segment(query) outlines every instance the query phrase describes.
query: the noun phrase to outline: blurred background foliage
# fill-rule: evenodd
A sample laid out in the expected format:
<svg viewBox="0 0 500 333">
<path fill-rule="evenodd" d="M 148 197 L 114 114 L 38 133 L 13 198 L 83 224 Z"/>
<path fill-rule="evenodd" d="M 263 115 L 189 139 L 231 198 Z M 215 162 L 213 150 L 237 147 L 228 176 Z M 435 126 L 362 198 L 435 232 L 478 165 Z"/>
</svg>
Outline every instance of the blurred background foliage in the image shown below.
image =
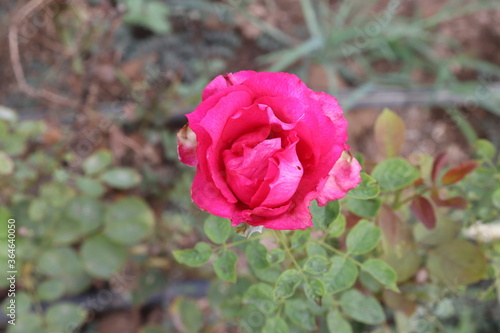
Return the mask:
<svg viewBox="0 0 500 333">
<path fill-rule="evenodd" d="M 462 206 L 464 201 L 440 202 L 440 196 L 465 198 L 468 210 L 449 213 L 431 230 L 415 225 L 414 234 L 422 248 L 436 246 L 456 238 L 473 237 L 490 264 L 487 279 L 467 287 L 468 279 L 454 287 L 428 277 L 430 271 L 419 263 L 404 274 L 411 304 L 385 291 L 368 276 L 360 275 L 357 284 L 381 300 L 389 320 L 376 328 L 354 322 L 353 331 L 406 332 L 493 332 L 499 329 L 498 285 L 499 240 L 485 243 L 467 228 L 476 223 L 498 224 L 500 197 L 498 162 L 500 102 L 498 86 L 500 71 L 500 2 L 453 0 L 436 3 L 432 1 L 236 0 L 27 0 L 0 3 L 0 150 L 1 296 L 6 296 L 6 220 L 15 217 L 17 228 L 17 283 L 18 325 L 2 328 L 8 332 L 147 332 L 237 332 L 247 314 L 238 312 L 244 292 L 257 281 L 275 281 L 282 252 L 270 251 L 270 270 L 263 273 L 239 260 L 237 284 L 218 281 L 210 268 L 191 269 L 174 261 L 172 251 L 191 247 L 207 237 L 203 228 L 206 215 L 191 204 L 189 191 L 194 172 L 177 161 L 175 132 L 185 123 L 185 117 L 200 101 L 202 88 L 216 75 L 244 69 L 286 71 L 299 75 L 310 87 L 338 96 L 350 123 L 350 144 L 374 178 L 376 163 L 391 157 L 376 147 L 377 127 L 375 121 L 383 107 L 391 106 L 406 124 L 406 142 L 400 153 L 426 175 L 444 151 L 452 167 L 473 159 L 478 163 L 465 180 L 438 192 L 432 205 Z M 350 229 L 360 217 L 375 221 L 380 214 L 395 218 L 375 199 L 357 195 L 341 203 Z M 291 234 L 297 253 L 314 254 L 314 246 L 302 246 L 303 232 Z M 250 246 L 231 233 L 240 258 Z M 416 220 L 408 209 L 398 218 L 413 226 Z M 415 325 L 405 330 L 399 308 Z M 370 178 L 366 178 L 366 190 L 370 190 Z"/>
</svg>

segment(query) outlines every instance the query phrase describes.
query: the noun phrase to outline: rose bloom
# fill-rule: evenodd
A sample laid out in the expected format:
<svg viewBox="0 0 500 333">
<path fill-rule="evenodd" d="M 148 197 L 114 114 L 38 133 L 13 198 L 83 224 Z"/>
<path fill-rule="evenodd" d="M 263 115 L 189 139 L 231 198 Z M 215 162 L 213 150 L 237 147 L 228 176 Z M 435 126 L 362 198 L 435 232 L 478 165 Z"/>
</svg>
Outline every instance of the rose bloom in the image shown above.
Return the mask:
<svg viewBox="0 0 500 333">
<path fill-rule="evenodd" d="M 347 136 L 347 123 L 342 114 L 342 110 L 335 98 L 325 93 L 312 91 L 297 76 L 286 73 L 275 73 L 243 71 L 216 77 L 203 91 L 201 104 L 191 113 L 187 115 L 189 122 L 178 134 L 178 151 L 181 162 L 197 168 L 191 191 L 194 203 L 211 214 L 230 219 L 233 226 L 243 223 L 279 230 L 303 229 L 312 226 L 311 215 L 308 207 L 315 198 L 320 206 L 326 205 L 328 201 L 340 199 L 360 182 L 360 164 L 348 153 Z"/>
</svg>

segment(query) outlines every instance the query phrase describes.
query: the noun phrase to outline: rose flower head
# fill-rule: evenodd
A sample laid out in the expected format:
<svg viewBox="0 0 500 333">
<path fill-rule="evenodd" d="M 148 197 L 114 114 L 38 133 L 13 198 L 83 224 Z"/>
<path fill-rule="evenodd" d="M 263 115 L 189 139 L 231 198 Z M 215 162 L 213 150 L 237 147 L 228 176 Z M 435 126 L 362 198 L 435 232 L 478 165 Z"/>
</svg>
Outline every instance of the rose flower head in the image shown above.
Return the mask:
<svg viewBox="0 0 500 333">
<path fill-rule="evenodd" d="M 191 191 L 193 202 L 207 212 L 231 220 L 234 227 L 242 223 L 280 230 L 303 229 L 312 225 L 309 207 L 311 201 L 315 199 L 321 207 L 329 201 L 340 199 L 360 182 L 360 164 L 348 153 L 347 136 L 347 124 L 337 100 L 328 94 L 311 90 L 295 74 L 243 71 L 216 77 L 203 91 L 201 104 L 187 116 L 189 122 L 178 134 L 178 151 L 181 162 L 197 168 Z"/>
</svg>

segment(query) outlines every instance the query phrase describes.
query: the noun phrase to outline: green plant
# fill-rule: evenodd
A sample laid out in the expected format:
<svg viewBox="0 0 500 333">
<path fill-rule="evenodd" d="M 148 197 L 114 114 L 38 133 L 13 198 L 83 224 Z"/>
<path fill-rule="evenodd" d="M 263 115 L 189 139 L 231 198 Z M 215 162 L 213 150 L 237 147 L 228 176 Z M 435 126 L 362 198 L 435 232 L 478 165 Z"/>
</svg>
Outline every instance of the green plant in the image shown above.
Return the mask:
<svg viewBox="0 0 500 333">
<path fill-rule="evenodd" d="M 413 165 L 399 155 L 404 141 L 405 127 L 401 119 L 390 110 L 384 110 L 375 124 L 375 138 L 379 149 L 386 158 L 376 165 L 364 165 L 361 184 L 349 192 L 345 199 L 329 203 L 326 207 L 311 206 L 315 228 L 295 231 L 280 231 L 264 230 L 262 234 L 245 238 L 235 235 L 228 220 L 210 216 L 205 221 L 204 230 L 210 242 L 198 242 L 194 248 L 174 251 L 176 261 L 191 267 L 200 267 L 210 262 L 216 277 L 208 298 L 228 325 L 235 325 L 248 332 L 306 332 L 325 331 L 360 332 L 371 325 L 385 325 L 391 317 L 396 318 L 396 325 L 401 333 L 420 302 L 432 297 L 435 287 L 459 294 L 468 285 L 484 279 L 498 279 L 489 260 L 494 253 L 489 246 L 475 243 L 463 238 L 459 231 L 478 218 L 476 209 L 468 210 L 470 202 L 461 190 L 475 183 L 475 179 L 495 164 L 489 176 L 498 177 L 497 163 L 491 161 L 495 150 L 485 140 L 478 142 L 478 153 L 488 159 L 468 161 L 445 170 L 444 156 L 422 156 L 419 164 Z M 237 264 L 239 257 L 245 257 L 250 272 L 244 273 Z M 486 195 L 493 205 L 497 203 L 489 191 Z M 187 321 L 193 320 L 188 313 L 183 313 Z"/>
<path fill-rule="evenodd" d="M 142 0 L 138 1 L 134 0 L 120 0 L 126 6 L 127 12 L 123 18 L 124 22 L 131 25 L 135 25 L 150 29 L 152 31 L 158 34 L 165 34 L 170 32 L 171 28 L 170 23 L 167 18 L 167 17 L 170 12 L 168 5 L 161 1 L 149 0 Z"/>
</svg>

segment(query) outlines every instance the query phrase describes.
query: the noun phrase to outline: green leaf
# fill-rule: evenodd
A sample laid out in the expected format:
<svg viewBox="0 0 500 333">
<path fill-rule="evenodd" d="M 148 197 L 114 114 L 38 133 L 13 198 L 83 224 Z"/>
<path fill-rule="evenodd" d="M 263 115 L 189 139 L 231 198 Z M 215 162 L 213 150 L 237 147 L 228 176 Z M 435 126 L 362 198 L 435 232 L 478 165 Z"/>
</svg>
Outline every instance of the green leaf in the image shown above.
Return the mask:
<svg viewBox="0 0 500 333">
<path fill-rule="evenodd" d="M 141 180 L 141 175 L 135 170 L 131 168 L 123 167 L 117 167 L 105 172 L 101 177 L 101 180 L 106 184 L 114 188 L 119 189 L 126 190 L 124 189 L 129 189 L 139 184 Z"/>
<path fill-rule="evenodd" d="M 395 191 L 406 187 L 410 185 L 419 178 L 420 174 L 419 170 L 413 166 L 407 161 L 401 158 L 391 158 L 380 163 L 373 169 L 372 176 L 374 178 L 378 181 L 381 191 L 386 192 Z"/>
<path fill-rule="evenodd" d="M 369 252 L 374 249 L 380 240 L 381 232 L 379 228 L 375 224 L 370 222 L 366 220 L 361 220 L 354 226 L 348 234 L 346 240 L 347 248 L 351 254 L 364 254 Z"/>
<path fill-rule="evenodd" d="M 40 199 L 35 199 L 31 201 L 28 211 L 28 214 L 29 218 L 33 221 L 40 221 L 44 218 L 47 213 L 49 209 L 47 204 L 44 200 Z"/>
<path fill-rule="evenodd" d="M 170 25 L 167 16 L 169 12 L 169 8 L 165 3 L 158 1 L 141 2 L 133 0 L 123 0 L 128 10 L 127 14 L 124 17 L 124 22 L 131 24 L 142 26 L 149 29 L 158 34 L 167 34 L 170 30 Z"/>
<path fill-rule="evenodd" d="M 363 172 L 361 172 L 361 183 L 355 188 L 351 190 L 347 194 L 347 196 L 352 198 L 365 200 L 373 198 L 377 196 L 380 192 L 379 186 L 374 178 Z"/>
<path fill-rule="evenodd" d="M 26 313 L 22 315 L 23 320 L 16 320 L 16 326 L 9 325 L 8 333 L 36 333 L 45 332 L 41 316 L 36 314 L 30 313 Z"/>
<path fill-rule="evenodd" d="M 388 158 L 395 157 L 399 155 L 404 144 L 405 140 L 406 127 L 402 119 L 395 113 L 389 109 L 385 108 L 381 114 L 377 119 L 375 123 L 374 130 L 375 141 L 377 145 L 378 150 Z"/>
<path fill-rule="evenodd" d="M 310 307 L 307 302 L 297 299 L 293 299 L 285 302 L 285 313 L 289 320 L 294 324 L 298 326 L 307 331 L 311 331 L 316 329 L 315 317 L 310 311 Z"/>
<path fill-rule="evenodd" d="M 98 181 L 91 178 L 85 177 L 80 177 L 76 178 L 76 185 L 79 190 L 80 191 L 85 195 L 92 197 L 99 197 L 103 195 L 105 191 L 105 189 L 103 185 L 99 182 Z"/>
<path fill-rule="evenodd" d="M 339 199 L 334 201 L 330 201 L 326 206 L 325 215 L 325 219 L 324 224 L 325 222 L 325 228 L 326 228 L 330 227 L 333 222 L 337 219 L 340 214 L 341 210 L 340 207 L 340 203 Z"/>
<path fill-rule="evenodd" d="M 339 311 L 330 311 L 327 316 L 327 323 L 328 329 L 330 333 L 351 333 L 353 332 L 351 326 L 348 321 L 345 320 Z"/>
<path fill-rule="evenodd" d="M 12 173 L 14 170 L 14 164 L 12 160 L 5 152 L 1 151 L 0 152 L 0 176 L 4 175 L 8 175 Z"/>
<path fill-rule="evenodd" d="M 500 187 L 495 190 L 494 191 L 491 196 L 491 200 L 494 207 L 499 208 L 500 208 Z"/>
<path fill-rule="evenodd" d="M 59 299 L 64 293 L 65 286 L 63 282 L 59 280 L 46 280 L 39 284 L 36 290 L 38 298 L 42 301 L 46 301 L 50 302 Z"/>
<path fill-rule="evenodd" d="M 200 332 L 203 326 L 204 318 L 203 312 L 200 309 L 195 301 L 182 298 L 179 302 L 179 310 L 180 318 L 184 326 L 189 333 L 195 333 Z"/>
<path fill-rule="evenodd" d="M 270 285 L 263 283 L 258 283 L 250 286 L 244 294 L 243 297 L 243 303 L 248 305 L 252 305 L 256 306 L 259 310 L 263 311 L 266 316 L 270 316 L 278 308 L 274 302 L 273 297 L 273 289 Z"/>
<path fill-rule="evenodd" d="M 346 219 L 344 215 L 338 215 L 338 216 L 329 227 L 327 231 L 329 237 L 336 238 L 341 237 L 344 232 L 346 228 Z"/>
<path fill-rule="evenodd" d="M 311 232 L 308 228 L 304 230 L 296 230 L 290 238 L 291 246 L 292 249 L 300 250 L 308 241 L 310 238 Z"/>
<path fill-rule="evenodd" d="M 104 209 L 102 204 L 94 198 L 86 197 L 77 197 L 70 201 L 65 211 L 65 216 L 67 219 L 66 223 L 71 225 L 79 234 L 84 235 L 94 231 L 100 227 L 102 223 L 104 213 Z"/>
<path fill-rule="evenodd" d="M 313 242 L 309 242 L 306 247 L 306 250 L 309 257 L 316 255 L 323 257 L 327 257 L 328 256 L 327 252 L 324 247 L 319 244 L 320 243 Z"/>
<path fill-rule="evenodd" d="M 313 222 L 316 229 L 323 230 L 327 229 L 334 221 L 340 213 L 340 202 L 337 200 L 333 201 L 330 201 L 326 206 L 322 207 L 318 207 L 317 201 L 313 201 L 310 207 L 311 213 L 313 217 Z"/>
<path fill-rule="evenodd" d="M 330 262 L 328 258 L 317 255 L 316 255 L 309 257 L 306 261 L 304 265 L 304 271 L 311 274 L 323 274 L 327 272 L 330 266 Z"/>
<path fill-rule="evenodd" d="M 484 139 L 480 139 L 476 141 L 474 153 L 478 156 L 484 159 L 490 160 L 490 162 L 494 158 L 496 151 L 495 146 L 489 141 Z"/>
<path fill-rule="evenodd" d="M 62 248 L 54 248 L 44 251 L 37 262 L 37 271 L 50 277 L 73 276 L 79 275 L 83 270 L 82 264 L 76 252 L 71 248 L 64 247 Z"/>
<path fill-rule="evenodd" d="M 464 285 L 474 283 L 486 277 L 488 268 L 486 257 L 481 249 L 472 243 L 462 239 L 454 239 L 452 241 L 442 244 L 428 254 L 427 266 L 431 275 L 450 285 L 455 286 Z"/>
<path fill-rule="evenodd" d="M 248 243 L 245 249 L 245 254 L 250 267 L 254 271 L 266 269 L 270 266 L 268 259 L 268 253 L 266 247 L 259 242 L 257 241 Z"/>
<path fill-rule="evenodd" d="M 354 284 L 358 276 L 358 269 L 352 261 L 340 256 L 334 256 L 331 260 L 331 266 L 329 270 L 323 277 L 323 281 L 325 285 L 327 293 L 335 293 L 351 288 Z"/>
<path fill-rule="evenodd" d="M 304 286 L 304 291 L 307 297 L 313 301 L 317 301 L 323 297 L 326 293 L 326 289 L 324 284 L 323 281 L 317 278 L 308 278 Z"/>
<path fill-rule="evenodd" d="M 111 164 L 112 160 L 112 156 L 109 150 L 98 150 L 98 151 L 89 156 L 83 161 L 82 166 L 84 172 L 88 175 L 92 175 L 100 172 L 107 168 Z"/>
<path fill-rule="evenodd" d="M 426 228 L 421 224 L 416 224 L 413 230 L 416 243 L 419 243 L 432 246 L 439 245 L 455 238 L 460 231 L 460 224 L 446 216 L 440 216 L 437 221 L 436 227 L 434 229 L 430 230 Z"/>
<path fill-rule="evenodd" d="M 198 242 L 193 249 L 189 249 L 173 251 L 174 258 L 180 263 L 193 267 L 198 267 L 204 265 L 210 258 L 212 254 L 212 249 L 208 243 L 202 242 Z"/>
<path fill-rule="evenodd" d="M 368 218 L 372 218 L 377 215 L 379 211 L 381 206 L 381 202 L 380 198 L 377 198 L 365 200 L 356 199 L 352 198 L 348 198 L 347 203 L 347 207 L 349 211 L 361 217 Z"/>
<path fill-rule="evenodd" d="M 354 288 L 343 293 L 340 299 L 340 304 L 343 312 L 353 319 L 360 322 L 371 325 L 375 325 L 383 323 L 385 320 L 385 314 L 379 302 L 372 296 L 366 296 Z"/>
<path fill-rule="evenodd" d="M 204 225 L 204 230 L 207 236 L 213 243 L 217 244 L 221 244 L 225 243 L 231 234 L 233 229 L 232 229 L 230 220 L 218 217 L 213 215 L 209 215 L 205 220 Z"/>
<path fill-rule="evenodd" d="M 302 280 L 301 274 L 298 270 L 294 269 L 288 269 L 282 273 L 277 279 L 273 294 L 275 299 L 285 299 L 293 296 L 296 289 Z"/>
<path fill-rule="evenodd" d="M 281 270 L 276 269 L 280 266 L 272 267 L 268 260 L 268 255 L 266 247 L 258 242 L 251 242 L 246 245 L 245 250 L 245 255 L 247 259 L 250 269 L 257 279 L 271 283 L 274 283 L 278 277 L 281 271 Z"/>
<path fill-rule="evenodd" d="M 10 135 L 2 141 L 3 145 L 4 151 L 8 154 L 12 156 L 18 156 L 25 152 L 27 144 L 27 138 L 22 135 L 19 133 L 15 133 Z"/>
<path fill-rule="evenodd" d="M 50 332 L 74 331 L 82 325 L 86 319 L 87 313 L 81 306 L 70 303 L 60 303 L 50 306 L 46 313 L 46 319 L 48 327 Z"/>
<path fill-rule="evenodd" d="M 27 292 L 16 290 L 15 298 L 16 310 L 16 315 L 20 314 L 24 316 L 30 313 L 33 306 L 33 301 L 31 297 Z M 8 308 L 10 302 L 6 297 L 1 304 L 1 312 L 6 313 L 10 312 Z M 16 323 L 18 323 L 17 321 L 16 319 Z"/>
<path fill-rule="evenodd" d="M 154 223 L 154 214 L 144 200 L 136 197 L 126 197 L 110 204 L 107 207 L 105 218 L 105 227 L 104 234 L 114 241 L 121 244 L 130 245 L 136 244 L 147 236 L 152 230 Z"/>
<path fill-rule="evenodd" d="M 324 229 L 325 227 L 324 223 L 325 219 L 325 207 L 319 207 L 319 206 L 316 200 L 312 201 L 309 207 L 312 217 L 312 221 L 315 227 L 316 227 L 320 229 Z"/>
<path fill-rule="evenodd" d="M 125 263 L 127 256 L 127 251 L 125 247 L 112 241 L 103 235 L 97 235 L 85 240 L 81 248 L 81 253 L 86 270 L 94 277 L 98 278 L 109 279 L 121 269 Z"/>
<path fill-rule="evenodd" d="M 262 331 L 262 333 L 289 333 L 289 329 L 286 323 L 282 318 L 278 317 L 270 317 L 266 319 L 265 325 Z"/>
<path fill-rule="evenodd" d="M 382 259 L 390 265 L 395 271 L 397 275 L 397 282 L 402 282 L 406 281 L 414 276 L 417 272 L 420 267 L 422 260 L 421 256 L 418 254 L 416 250 L 412 249 L 399 256 L 396 253 L 392 252 L 385 253 Z"/>
<path fill-rule="evenodd" d="M 368 290 L 374 293 L 378 293 L 379 292 L 383 289 L 383 285 L 371 275 L 365 271 L 361 270 L 359 275 L 358 280 L 362 286 L 363 287 Z"/>
<path fill-rule="evenodd" d="M 231 282 L 236 282 L 236 267 L 235 267 L 238 257 L 233 251 L 227 250 L 218 255 L 216 255 L 213 261 L 213 267 L 215 272 L 220 279 Z"/>
<path fill-rule="evenodd" d="M 394 291 L 398 292 L 399 290 L 396 284 L 397 279 L 397 275 L 394 269 L 385 262 L 379 259 L 369 259 L 362 264 L 362 270 L 366 271 L 382 284 L 388 288 Z"/>
<path fill-rule="evenodd" d="M 277 248 L 275 248 L 268 253 L 267 258 L 268 262 L 271 264 L 277 264 L 281 263 L 285 259 L 285 255 L 286 253 L 283 249 Z"/>
</svg>

